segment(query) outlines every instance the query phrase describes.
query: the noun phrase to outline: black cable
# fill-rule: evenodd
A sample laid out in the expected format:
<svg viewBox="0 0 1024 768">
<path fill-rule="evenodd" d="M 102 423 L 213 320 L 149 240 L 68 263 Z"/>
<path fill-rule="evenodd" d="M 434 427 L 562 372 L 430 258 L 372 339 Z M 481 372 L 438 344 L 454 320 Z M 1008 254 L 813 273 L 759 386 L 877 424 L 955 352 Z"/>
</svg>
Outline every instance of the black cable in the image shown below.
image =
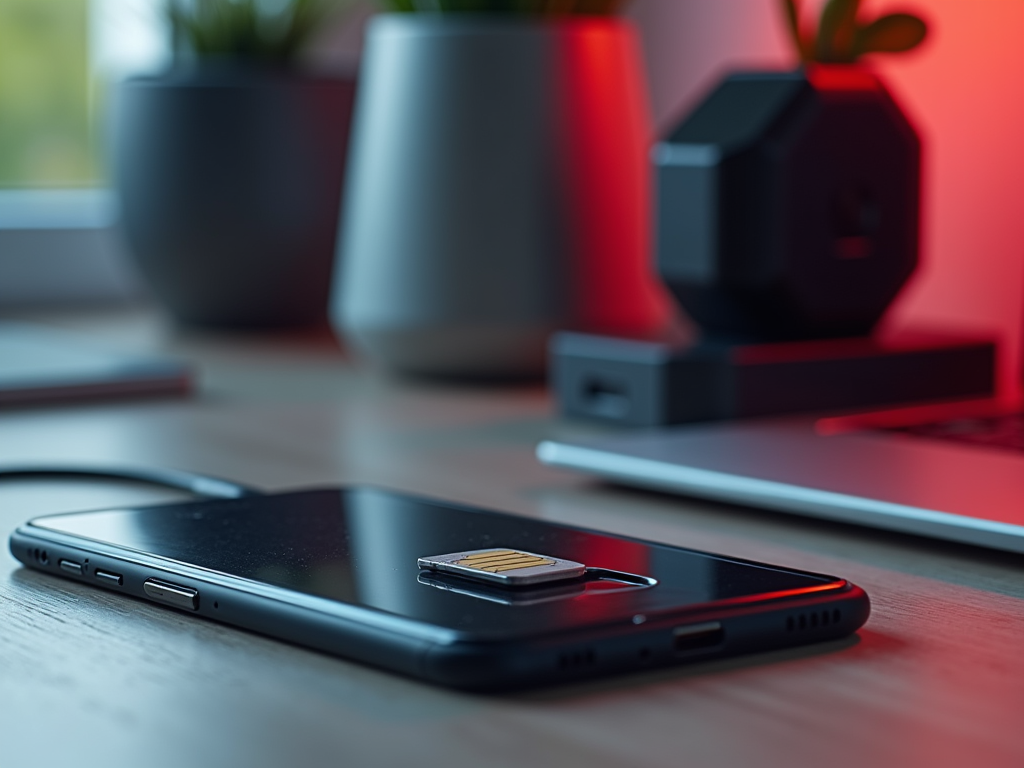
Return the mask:
<svg viewBox="0 0 1024 768">
<path fill-rule="evenodd" d="M 0 480 L 39 477 L 80 477 L 125 480 L 162 486 L 189 491 L 194 494 L 210 498 L 235 498 L 264 495 L 262 491 L 229 481 L 180 470 L 124 466 L 54 465 L 0 465 Z"/>
</svg>

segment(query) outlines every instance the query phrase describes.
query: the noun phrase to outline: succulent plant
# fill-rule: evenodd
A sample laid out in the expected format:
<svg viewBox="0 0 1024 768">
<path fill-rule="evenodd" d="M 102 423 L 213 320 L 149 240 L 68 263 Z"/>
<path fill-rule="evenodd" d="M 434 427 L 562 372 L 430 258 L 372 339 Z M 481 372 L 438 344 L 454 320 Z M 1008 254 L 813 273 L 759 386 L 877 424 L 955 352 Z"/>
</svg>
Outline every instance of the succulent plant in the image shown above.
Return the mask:
<svg viewBox="0 0 1024 768">
<path fill-rule="evenodd" d="M 853 63 L 866 54 L 878 52 L 904 52 L 916 47 L 927 36 L 927 25 L 920 17 L 907 13 L 893 13 L 870 20 L 860 14 L 860 0 L 829 0 L 824 4 L 816 30 L 806 28 L 802 21 L 799 0 L 781 0 L 792 40 L 803 63 Z"/>
<path fill-rule="evenodd" d="M 286 64 L 292 61 L 313 35 L 340 4 L 338 0 L 167 0 L 166 10 L 176 48 L 186 50 L 198 57 L 231 57 L 251 59 L 267 63 Z"/>
<path fill-rule="evenodd" d="M 629 0 L 387 0 L 386 4 L 394 11 L 400 12 L 483 13 L 498 13 L 540 16 L 587 15 L 608 15 L 616 13 Z"/>
</svg>

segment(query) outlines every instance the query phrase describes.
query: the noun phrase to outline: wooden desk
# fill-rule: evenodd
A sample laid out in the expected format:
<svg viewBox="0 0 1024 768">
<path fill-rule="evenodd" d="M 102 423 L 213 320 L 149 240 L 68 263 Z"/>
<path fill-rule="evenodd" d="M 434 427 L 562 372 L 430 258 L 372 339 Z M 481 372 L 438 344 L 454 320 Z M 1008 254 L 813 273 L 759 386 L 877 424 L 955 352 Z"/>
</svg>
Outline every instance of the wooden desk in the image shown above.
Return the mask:
<svg viewBox="0 0 1024 768">
<path fill-rule="evenodd" d="M 0 556 L 0 765 L 207 766 L 659 766 L 1024 766 L 1024 558 L 752 510 L 608 487 L 536 463 L 532 447 L 544 436 L 589 430 L 555 422 L 550 401 L 540 387 L 478 388 L 397 382 L 351 364 L 328 338 L 266 339 L 176 335 L 144 313 L 45 317 L 53 324 L 94 331 L 122 346 L 173 350 L 200 365 L 200 389 L 192 399 L 134 401 L 0 412 L 0 461 L 112 461 L 189 468 L 270 489 L 353 482 L 367 482 L 622 533 L 845 576 L 868 590 L 875 608 L 857 640 L 515 696 L 483 697 L 445 690 L 20 568 L 7 552 Z M 0 529 L 4 534 L 34 514 L 173 498 L 145 487 L 72 482 L 0 483 Z"/>
</svg>

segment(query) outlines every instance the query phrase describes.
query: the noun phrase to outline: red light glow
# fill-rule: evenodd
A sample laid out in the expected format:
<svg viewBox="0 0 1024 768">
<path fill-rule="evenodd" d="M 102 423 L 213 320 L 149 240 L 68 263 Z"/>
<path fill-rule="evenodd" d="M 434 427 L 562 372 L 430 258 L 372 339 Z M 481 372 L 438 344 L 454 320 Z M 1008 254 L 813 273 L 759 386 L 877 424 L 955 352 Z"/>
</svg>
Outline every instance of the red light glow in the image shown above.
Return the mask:
<svg viewBox="0 0 1024 768">
<path fill-rule="evenodd" d="M 653 134 L 636 39 L 628 27 L 614 20 L 589 19 L 564 22 L 559 52 L 562 65 L 556 69 L 566 81 L 557 92 L 562 96 L 563 161 L 567 167 L 564 177 L 572 187 L 567 197 L 574 202 L 571 247 L 576 258 L 584 261 L 576 271 L 580 282 L 576 287 L 584 305 L 578 309 L 586 327 L 593 330 L 635 332 L 655 329 L 669 316 L 669 303 L 652 274 L 650 263 L 649 175 L 648 150 Z"/>
</svg>

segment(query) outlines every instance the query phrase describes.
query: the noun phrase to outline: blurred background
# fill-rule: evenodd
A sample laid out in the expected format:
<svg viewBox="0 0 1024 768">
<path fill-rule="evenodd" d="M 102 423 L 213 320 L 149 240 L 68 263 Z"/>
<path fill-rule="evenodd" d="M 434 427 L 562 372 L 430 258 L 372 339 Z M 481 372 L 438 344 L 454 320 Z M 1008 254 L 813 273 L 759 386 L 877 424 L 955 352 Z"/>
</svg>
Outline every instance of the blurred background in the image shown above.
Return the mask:
<svg viewBox="0 0 1024 768">
<path fill-rule="evenodd" d="M 171 41 L 159 0 L 0 0 L 0 310 L 67 303 L 130 302 L 145 298 L 117 235 L 118 202 L 108 190 L 106 117 L 111 84 L 129 74 L 161 70 L 170 61 Z M 923 264 L 886 319 L 895 326 L 925 323 L 968 330 L 997 331 L 1004 340 L 1003 389 L 1013 388 L 1024 345 L 1024 50 L 1024 0 L 930 0 L 913 3 L 865 0 L 866 9 L 910 7 L 928 19 L 931 35 L 918 51 L 873 62 L 916 125 L 924 142 Z M 776 0 L 635 0 L 625 10 L 641 33 L 653 121 L 659 132 L 665 131 L 729 69 L 784 68 L 793 66 Z M 374 8 L 370 2 L 356 2 L 310 47 L 308 65 L 326 70 L 349 67 L 358 61 L 361 29 Z"/>
</svg>

